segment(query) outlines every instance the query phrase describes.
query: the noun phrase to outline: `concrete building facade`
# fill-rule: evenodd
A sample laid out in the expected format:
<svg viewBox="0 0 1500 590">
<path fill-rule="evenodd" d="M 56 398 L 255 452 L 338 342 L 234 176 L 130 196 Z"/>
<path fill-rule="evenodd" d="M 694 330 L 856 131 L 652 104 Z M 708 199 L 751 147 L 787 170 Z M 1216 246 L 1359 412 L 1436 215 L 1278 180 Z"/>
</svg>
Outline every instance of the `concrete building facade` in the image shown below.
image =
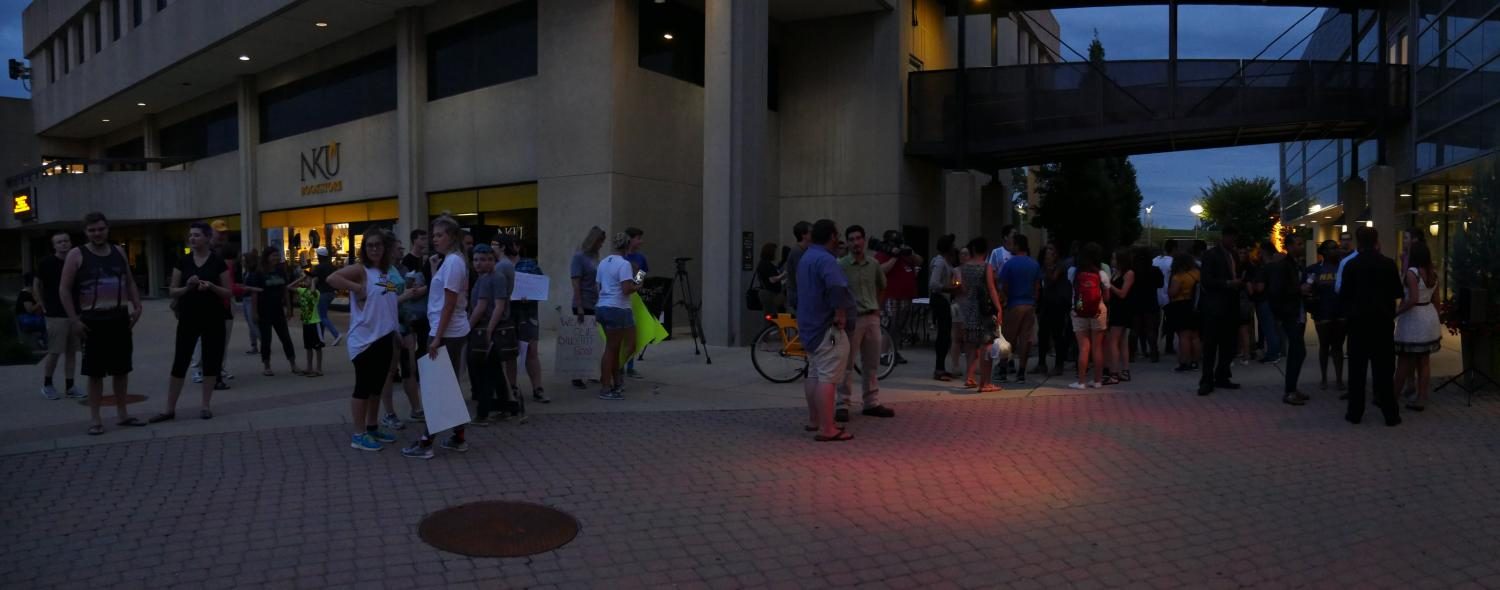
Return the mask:
<svg viewBox="0 0 1500 590">
<path fill-rule="evenodd" d="M 986 217 L 1011 210 L 1008 196 L 991 207 L 982 196 L 996 171 L 946 171 L 904 155 L 906 76 L 911 71 L 954 66 L 961 18 L 969 65 L 1025 63 L 1055 55 L 1056 22 L 1048 13 L 1030 13 L 1053 30 L 1033 32 L 1030 21 L 981 10 L 959 17 L 956 3 L 933 0 L 406 0 L 374 4 L 353 0 L 37 0 L 23 13 L 24 46 L 33 71 L 32 135 L 39 141 L 37 167 L 8 180 L 9 190 L 27 192 L 35 214 L 4 217 L 0 229 L 29 247 L 53 228 L 75 228 L 84 211 L 101 210 L 111 219 L 144 284 L 160 294 L 192 220 L 224 219 L 244 248 L 279 247 L 293 260 L 306 260 L 317 245 L 351 252 L 369 225 L 392 225 L 401 236 L 443 211 L 452 212 L 482 240 L 499 231 L 519 236 L 552 279 L 551 308 L 569 304 L 568 262 L 590 227 L 644 229 L 653 274 L 671 276 L 673 258 L 687 258 L 711 344 L 743 342 L 757 322 L 740 301 L 752 275 L 743 260 L 765 243 L 790 244 L 793 222 L 826 217 L 876 230 L 902 229 L 922 252 L 943 233 L 978 234 Z"/>
</svg>

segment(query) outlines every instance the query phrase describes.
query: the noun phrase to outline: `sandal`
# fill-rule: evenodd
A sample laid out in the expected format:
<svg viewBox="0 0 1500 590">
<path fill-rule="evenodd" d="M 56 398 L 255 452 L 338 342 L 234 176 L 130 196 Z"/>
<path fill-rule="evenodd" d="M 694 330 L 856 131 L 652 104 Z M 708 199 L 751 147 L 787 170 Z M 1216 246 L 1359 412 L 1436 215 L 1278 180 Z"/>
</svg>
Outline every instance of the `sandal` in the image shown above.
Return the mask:
<svg viewBox="0 0 1500 590">
<path fill-rule="evenodd" d="M 159 413 L 148 419 L 148 423 L 157 423 L 174 420 L 175 418 L 175 413 Z"/>
<path fill-rule="evenodd" d="M 992 384 L 986 384 L 978 389 L 978 393 L 984 393 L 997 392 L 1002 391 L 1002 387 Z"/>
<path fill-rule="evenodd" d="M 951 376 L 945 372 L 936 372 L 933 378 L 938 381 L 951 381 Z"/>
<path fill-rule="evenodd" d="M 101 435 L 105 433 L 105 427 L 101 424 L 95 424 L 90 426 L 87 432 L 88 435 Z"/>
<path fill-rule="evenodd" d="M 804 430 L 807 432 L 816 432 L 820 429 L 816 426 L 804 426 Z M 839 427 L 838 430 L 843 431 L 846 429 L 843 427 Z"/>
<path fill-rule="evenodd" d="M 1127 382 L 1131 381 L 1131 374 L 1130 370 L 1123 370 L 1119 372 L 1117 377 L 1119 381 Z"/>
<path fill-rule="evenodd" d="M 1107 376 L 1102 380 L 1100 384 L 1106 386 L 1119 384 L 1120 380 L 1112 375 L 1111 376 Z"/>
<path fill-rule="evenodd" d="M 979 386 L 973 379 L 969 379 L 965 381 L 964 388 L 975 388 Z"/>
<path fill-rule="evenodd" d="M 213 418 L 213 414 L 209 409 L 204 409 L 200 411 L 200 418 L 206 420 Z"/>
<path fill-rule="evenodd" d="M 147 423 L 135 417 L 131 417 L 117 422 L 117 426 L 121 426 L 142 427 L 147 426 Z"/>
<path fill-rule="evenodd" d="M 848 441 L 853 439 L 853 435 L 844 430 L 839 430 L 837 434 L 830 436 L 817 435 L 814 439 L 817 442 L 839 442 Z"/>
</svg>

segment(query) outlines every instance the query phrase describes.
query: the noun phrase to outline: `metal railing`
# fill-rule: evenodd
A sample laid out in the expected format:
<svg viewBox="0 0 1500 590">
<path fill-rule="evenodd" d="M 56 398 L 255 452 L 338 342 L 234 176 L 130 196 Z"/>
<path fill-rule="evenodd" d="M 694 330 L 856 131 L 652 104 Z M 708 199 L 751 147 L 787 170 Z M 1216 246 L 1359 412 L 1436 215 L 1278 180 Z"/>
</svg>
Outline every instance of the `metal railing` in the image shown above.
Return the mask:
<svg viewBox="0 0 1500 590">
<path fill-rule="evenodd" d="M 1304 124 L 1328 130 L 1371 126 L 1389 117 L 1401 117 L 1406 98 L 1403 66 L 1323 61 L 1177 60 L 1176 84 L 1172 86 L 1169 60 L 1105 62 L 1096 66 L 1078 62 L 966 69 L 967 93 L 962 104 L 956 99 L 958 70 L 919 72 L 910 76 L 908 153 L 947 159 L 958 153 L 961 139 L 968 155 L 1014 163 L 1038 163 L 1037 158 L 1094 151 L 1139 153 L 1175 149 L 1180 142 L 1196 148 L 1233 145 L 1250 138 L 1256 143 L 1295 139 Z M 959 108 L 967 108 L 968 129 L 958 129 Z"/>
<path fill-rule="evenodd" d="M 185 163 L 193 158 L 175 157 L 133 158 L 64 158 L 49 159 L 44 165 L 34 167 L 5 179 L 6 187 L 11 188 L 32 183 L 43 176 L 59 176 L 148 170 L 152 164 L 165 168 Z"/>
</svg>

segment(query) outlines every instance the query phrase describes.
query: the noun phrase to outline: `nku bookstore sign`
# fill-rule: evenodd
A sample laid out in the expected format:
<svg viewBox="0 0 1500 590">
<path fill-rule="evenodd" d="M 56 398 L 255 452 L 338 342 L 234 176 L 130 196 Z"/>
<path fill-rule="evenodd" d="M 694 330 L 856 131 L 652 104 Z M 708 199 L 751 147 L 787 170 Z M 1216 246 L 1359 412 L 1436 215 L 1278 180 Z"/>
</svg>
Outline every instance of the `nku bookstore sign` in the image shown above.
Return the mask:
<svg viewBox="0 0 1500 590">
<path fill-rule="evenodd" d="M 342 192 L 342 180 L 336 179 L 341 167 L 340 142 L 332 143 L 312 148 L 300 155 L 301 193 L 304 196 Z"/>
</svg>

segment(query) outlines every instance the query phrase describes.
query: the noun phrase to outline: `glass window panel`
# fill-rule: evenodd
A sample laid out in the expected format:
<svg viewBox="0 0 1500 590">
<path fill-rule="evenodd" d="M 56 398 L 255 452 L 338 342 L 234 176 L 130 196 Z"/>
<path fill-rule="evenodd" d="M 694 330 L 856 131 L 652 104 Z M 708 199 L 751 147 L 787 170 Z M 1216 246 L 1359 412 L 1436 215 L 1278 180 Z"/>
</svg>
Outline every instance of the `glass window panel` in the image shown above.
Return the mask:
<svg viewBox="0 0 1500 590">
<path fill-rule="evenodd" d="M 429 75 L 429 101 L 485 87 L 537 75 L 537 5 L 535 1 L 527 1 L 498 10 L 428 35 Z"/>
<path fill-rule="evenodd" d="M 396 71 L 394 50 L 387 50 L 331 69 L 265 92 L 261 94 L 261 141 L 266 142 L 390 111 L 396 109 Z"/>
<path fill-rule="evenodd" d="M 664 2 L 640 2 L 638 14 L 638 66 L 701 86 L 704 82 L 705 23 L 702 13 L 675 0 Z"/>
</svg>

